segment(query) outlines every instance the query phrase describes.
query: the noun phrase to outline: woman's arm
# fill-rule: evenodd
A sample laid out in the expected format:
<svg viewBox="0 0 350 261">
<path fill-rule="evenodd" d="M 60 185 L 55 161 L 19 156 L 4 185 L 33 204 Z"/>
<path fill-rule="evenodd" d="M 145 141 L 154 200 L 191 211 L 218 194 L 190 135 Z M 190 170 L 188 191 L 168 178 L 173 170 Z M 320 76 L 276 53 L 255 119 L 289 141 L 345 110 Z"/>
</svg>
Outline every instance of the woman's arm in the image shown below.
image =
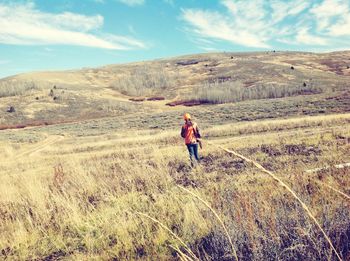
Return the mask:
<svg viewBox="0 0 350 261">
<path fill-rule="evenodd" d="M 200 131 L 198 126 L 196 123 L 195 130 L 195 134 L 196 138 L 201 138 Z"/>
<path fill-rule="evenodd" d="M 185 138 L 186 134 L 186 129 L 183 125 L 182 127 L 181 132 L 181 137 L 184 138 Z"/>
</svg>

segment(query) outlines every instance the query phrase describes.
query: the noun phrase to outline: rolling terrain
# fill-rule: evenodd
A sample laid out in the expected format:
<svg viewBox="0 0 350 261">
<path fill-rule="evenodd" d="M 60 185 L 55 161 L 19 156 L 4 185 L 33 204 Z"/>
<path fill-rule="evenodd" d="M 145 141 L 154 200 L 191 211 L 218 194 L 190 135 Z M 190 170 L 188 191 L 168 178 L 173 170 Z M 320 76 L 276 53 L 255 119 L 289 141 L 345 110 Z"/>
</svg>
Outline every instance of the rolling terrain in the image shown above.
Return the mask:
<svg viewBox="0 0 350 261">
<path fill-rule="evenodd" d="M 11 260 L 287 260 L 348 260 L 350 256 L 350 123 L 350 51 L 323 54 L 275 51 L 260 53 L 224 53 L 193 55 L 153 61 L 58 72 L 34 72 L 0 79 L 0 221 L 0 259 Z M 189 112 L 201 128 L 204 147 L 200 150 L 201 164 L 195 168 L 190 168 L 187 150 L 180 135 L 183 112 Z M 278 178 L 278 182 L 255 165 L 226 151 L 234 151 L 258 163 Z"/>
<path fill-rule="evenodd" d="M 94 69 L 85 69 L 73 71 L 28 73 L 7 78 L 0 80 L 1 113 L 0 124 L 2 129 L 31 125 L 43 125 L 67 122 L 74 122 L 86 119 L 98 119 L 104 117 L 118 117 L 126 114 L 139 115 L 178 111 L 183 110 L 169 105 L 223 104 L 241 101 L 254 101 L 258 99 L 265 99 L 291 97 L 299 97 L 291 100 L 306 112 L 300 111 L 295 114 L 324 113 L 331 111 L 349 111 L 349 100 L 350 52 L 341 52 L 325 54 L 277 52 L 267 53 L 226 53 L 199 55 L 121 65 L 111 65 Z M 5 113 L 11 105 L 15 108 L 15 113 Z M 316 102 L 312 107 L 319 111 L 308 111 L 309 104 Z"/>
</svg>

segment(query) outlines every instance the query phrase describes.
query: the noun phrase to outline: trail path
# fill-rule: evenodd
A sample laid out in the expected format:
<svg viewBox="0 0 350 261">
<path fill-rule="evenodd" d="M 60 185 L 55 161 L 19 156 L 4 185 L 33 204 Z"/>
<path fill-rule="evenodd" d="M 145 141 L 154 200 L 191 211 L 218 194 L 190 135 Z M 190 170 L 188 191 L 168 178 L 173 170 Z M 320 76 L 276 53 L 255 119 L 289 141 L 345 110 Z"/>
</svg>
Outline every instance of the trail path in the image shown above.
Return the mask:
<svg viewBox="0 0 350 261">
<path fill-rule="evenodd" d="M 53 135 L 49 136 L 44 140 L 34 145 L 29 148 L 22 151 L 14 157 L 14 159 L 18 159 L 25 156 L 31 156 L 41 151 L 59 141 L 64 139 L 64 136 L 56 135 Z"/>
</svg>

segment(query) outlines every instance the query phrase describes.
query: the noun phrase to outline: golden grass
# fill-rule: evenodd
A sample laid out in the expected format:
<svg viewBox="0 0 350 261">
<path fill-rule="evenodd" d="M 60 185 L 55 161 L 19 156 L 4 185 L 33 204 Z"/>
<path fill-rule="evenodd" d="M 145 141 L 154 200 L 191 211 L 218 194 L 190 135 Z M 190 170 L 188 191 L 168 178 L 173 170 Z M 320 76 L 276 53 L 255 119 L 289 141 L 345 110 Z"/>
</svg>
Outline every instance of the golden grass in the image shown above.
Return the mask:
<svg viewBox="0 0 350 261">
<path fill-rule="evenodd" d="M 327 187 L 333 191 L 348 199 L 349 200 L 350 200 L 350 196 L 343 192 L 338 189 L 335 188 L 326 183 L 316 180 L 318 184 L 320 184 Z"/>
<path fill-rule="evenodd" d="M 233 258 L 233 241 L 238 260 L 255 260 L 270 259 L 277 256 L 281 259 L 316 259 L 322 256 L 331 257 L 327 243 L 318 230 L 310 229 L 312 225 L 294 198 L 289 197 L 282 188 L 276 187 L 275 181 L 250 166 L 229 156 L 214 146 L 206 146 L 200 153 L 203 157 L 202 168 L 193 170 L 189 166 L 187 151 L 179 135 L 179 131 L 143 130 L 132 132 L 122 132 L 93 136 L 65 136 L 57 140 L 55 135 L 38 131 L 43 140 L 32 144 L 26 143 L 20 144 L 2 143 L 0 154 L 3 160 L 0 164 L 0 257 L 18 260 L 60 258 L 70 260 L 103 259 L 151 259 L 166 260 L 179 258 L 184 260 L 195 259 L 190 252 L 202 260 Z M 340 256 L 345 260 L 350 253 L 344 248 L 348 242 L 343 240 L 344 232 L 349 225 L 349 200 L 325 186 L 318 186 L 308 179 L 318 179 L 317 174 L 305 174 L 304 170 L 348 161 L 349 146 L 342 137 L 350 137 L 348 115 L 331 115 L 323 117 L 314 117 L 288 120 L 264 121 L 204 129 L 203 134 L 220 145 L 226 143 L 228 148 L 238 148 L 238 153 L 248 155 L 263 166 L 271 167 L 282 182 L 286 183 L 311 210 L 315 218 L 320 222 Z M 349 193 L 350 182 L 347 169 L 328 169 L 323 175 L 329 185 L 345 194 Z M 294 145 L 317 146 L 322 153 L 308 156 L 288 153 L 283 150 L 288 141 Z M 281 152 L 281 156 L 271 157 L 259 150 L 262 143 Z M 178 189 L 178 185 L 191 192 L 195 189 L 197 195 L 205 195 L 206 203 L 198 204 L 200 198 Z M 131 213 L 144 213 L 142 220 Z M 9 159 L 19 155 L 17 162 Z"/>
<path fill-rule="evenodd" d="M 209 203 L 204 200 L 199 196 L 193 192 L 179 185 L 178 186 L 179 188 L 183 190 L 192 195 L 198 199 L 208 207 L 215 216 L 219 222 L 220 224 L 223 228 L 226 234 L 232 249 L 233 257 L 234 255 L 235 260 L 239 260 L 238 259 L 235 248 L 232 241 L 231 237 L 228 232 L 226 227 L 219 215 L 216 212 L 210 205 Z"/>
<path fill-rule="evenodd" d="M 189 257 L 185 254 L 177 247 L 175 247 L 176 251 L 183 257 L 188 258 L 191 260 L 199 260 L 189 247 L 183 241 L 183 240 L 170 229 L 168 227 L 158 220 L 144 213 L 136 212 L 136 214 L 147 218 L 155 222 L 161 226 L 161 227 L 167 231 L 173 236 L 182 244 L 186 251 L 190 254 L 192 258 Z"/>
</svg>

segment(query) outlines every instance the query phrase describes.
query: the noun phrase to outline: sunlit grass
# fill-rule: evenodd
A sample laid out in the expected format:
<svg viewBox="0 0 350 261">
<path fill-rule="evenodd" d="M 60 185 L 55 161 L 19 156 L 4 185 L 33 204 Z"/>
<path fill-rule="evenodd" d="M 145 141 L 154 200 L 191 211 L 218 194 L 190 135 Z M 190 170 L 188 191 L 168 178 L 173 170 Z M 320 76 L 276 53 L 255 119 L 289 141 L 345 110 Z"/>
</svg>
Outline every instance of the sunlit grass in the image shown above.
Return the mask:
<svg viewBox="0 0 350 261">
<path fill-rule="evenodd" d="M 43 149 L 40 145 L 47 138 L 42 135 L 42 141 L 22 146 L 8 143 L 0 145 L 7 161 L 1 162 L 0 189 L 0 257 L 21 260 L 50 258 L 83 259 L 186 259 L 186 255 L 194 259 L 211 260 L 233 259 L 233 248 L 239 260 L 264 260 L 271 259 L 290 260 L 335 259 L 326 240 L 296 200 L 273 180 L 252 166 L 223 152 L 215 146 L 206 145 L 200 153 L 203 158 L 201 167 L 190 169 L 186 148 L 177 131 L 141 130 L 136 132 L 112 133 L 98 136 L 76 137 L 67 136 Z M 237 151 L 277 174 L 306 204 L 345 261 L 349 253 L 346 235 L 350 222 L 350 203 L 347 198 L 329 189 L 328 185 L 348 195 L 350 186 L 349 169 L 330 168 L 320 173 L 305 173 L 306 169 L 349 162 L 349 115 L 325 116 L 241 123 L 203 129 L 204 139 Z M 24 150 L 29 151 L 16 161 L 9 160 Z M 179 186 L 195 192 L 203 201 L 183 190 Z M 42 150 L 32 154 L 36 147 Z"/>
</svg>

